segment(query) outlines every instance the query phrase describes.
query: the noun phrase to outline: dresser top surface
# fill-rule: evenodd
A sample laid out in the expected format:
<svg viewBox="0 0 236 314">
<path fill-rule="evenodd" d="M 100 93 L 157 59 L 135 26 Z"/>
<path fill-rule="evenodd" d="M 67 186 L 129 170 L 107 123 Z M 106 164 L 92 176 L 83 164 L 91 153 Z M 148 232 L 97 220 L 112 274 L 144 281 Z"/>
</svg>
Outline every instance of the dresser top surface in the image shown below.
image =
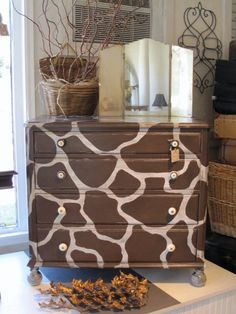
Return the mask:
<svg viewBox="0 0 236 314">
<path fill-rule="evenodd" d="M 27 126 L 38 125 L 38 126 L 47 124 L 54 125 L 58 127 L 68 126 L 75 127 L 81 126 L 91 128 L 103 127 L 107 127 L 130 128 L 134 127 L 138 125 L 142 128 L 156 127 L 159 128 L 194 128 L 210 128 L 209 122 L 194 119 L 192 118 L 174 117 L 170 118 L 166 117 L 137 117 L 115 118 L 111 117 L 107 118 L 103 118 L 83 116 L 77 116 L 66 118 L 62 116 L 42 116 L 35 119 L 30 120 L 27 122 Z"/>
</svg>

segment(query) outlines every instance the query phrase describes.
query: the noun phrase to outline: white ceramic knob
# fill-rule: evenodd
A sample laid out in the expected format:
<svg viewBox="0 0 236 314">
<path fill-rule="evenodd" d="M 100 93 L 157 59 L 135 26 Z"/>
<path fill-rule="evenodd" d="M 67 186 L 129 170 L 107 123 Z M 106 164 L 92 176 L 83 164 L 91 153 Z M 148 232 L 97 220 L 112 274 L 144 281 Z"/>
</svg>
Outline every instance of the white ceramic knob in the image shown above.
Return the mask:
<svg viewBox="0 0 236 314">
<path fill-rule="evenodd" d="M 179 142 L 177 140 L 173 140 L 172 142 L 171 140 L 171 144 L 172 148 L 177 148 L 179 146 Z"/>
<path fill-rule="evenodd" d="M 65 243 L 61 243 L 59 246 L 59 250 L 63 252 L 67 250 L 68 247 Z"/>
<path fill-rule="evenodd" d="M 176 248 L 174 244 L 170 244 L 167 246 L 167 250 L 170 252 L 171 252 L 175 251 L 175 247 Z"/>
<path fill-rule="evenodd" d="M 178 176 L 177 172 L 174 171 L 170 173 L 170 180 L 176 180 Z"/>
<path fill-rule="evenodd" d="M 66 214 L 66 209 L 62 206 L 58 208 L 58 214 L 62 215 Z"/>
<path fill-rule="evenodd" d="M 66 174 L 64 171 L 58 171 L 57 174 L 58 179 L 62 180 L 63 179 L 65 178 Z"/>
<path fill-rule="evenodd" d="M 168 210 L 169 215 L 174 216 L 175 215 L 177 211 L 176 208 L 172 207 L 171 206 Z"/>
<path fill-rule="evenodd" d="M 57 146 L 61 148 L 65 146 L 65 140 L 63 139 L 61 139 L 57 141 Z"/>
</svg>

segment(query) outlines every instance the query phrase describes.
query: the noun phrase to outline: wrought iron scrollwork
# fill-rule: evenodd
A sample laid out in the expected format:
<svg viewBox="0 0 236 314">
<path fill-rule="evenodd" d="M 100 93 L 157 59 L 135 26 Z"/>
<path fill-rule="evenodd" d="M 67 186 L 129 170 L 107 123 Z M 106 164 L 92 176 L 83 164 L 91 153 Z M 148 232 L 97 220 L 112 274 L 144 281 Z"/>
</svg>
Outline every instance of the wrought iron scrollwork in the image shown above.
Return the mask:
<svg viewBox="0 0 236 314">
<path fill-rule="evenodd" d="M 214 81 L 215 69 L 215 60 L 222 58 L 222 43 L 217 36 L 215 32 L 216 24 L 216 17 L 213 11 L 204 9 L 202 6 L 201 2 L 199 2 L 197 7 L 190 7 L 185 10 L 184 15 L 184 21 L 186 28 L 181 36 L 179 37 L 178 42 L 179 46 L 192 49 L 194 52 L 194 76 L 193 83 L 196 88 L 202 93 L 209 87 L 213 86 Z"/>
</svg>

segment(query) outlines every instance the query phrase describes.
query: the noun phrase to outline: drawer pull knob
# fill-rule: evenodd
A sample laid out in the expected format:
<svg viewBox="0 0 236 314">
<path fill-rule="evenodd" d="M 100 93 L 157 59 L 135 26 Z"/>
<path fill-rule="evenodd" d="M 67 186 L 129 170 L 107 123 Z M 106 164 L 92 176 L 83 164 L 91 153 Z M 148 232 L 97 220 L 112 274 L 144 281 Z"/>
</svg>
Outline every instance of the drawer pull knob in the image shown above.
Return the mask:
<svg viewBox="0 0 236 314">
<path fill-rule="evenodd" d="M 178 175 L 177 172 L 174 171 L 170 173 L 170 180 L 174 180 L 173 181 L 177 179 Z"/>
<path fill-rule="evenodd" d="M 62 243 L 59 245 L 59 249 L 61 252 L 65 252 L 66 251 L 68 247 L 65 243 Z"/>
<path fill-rule="evenodd" d="M 58 213 L 59 215 L 63 215 L 66 214 L 66 209 L 65 208 L 61 206 L 61 207 L 58 208 Z"/>
<path fill-rule="evenodd" d="M 66 174 L 64 171 L 58 171 L 57 174 L 57 178 L 61 180 L 65 178 Z"/>
<path fill-rule="evenodd" d="M 174 216 L 175 215 L 177 211 L 176 208 L 172 207 L 171 206 L 168 210 L 169 215 Z"/>
<path fill-rule="evenodd" d="M 61 148 L 65 146 L 65 140 L 63 139 L 61 139 L 57 141 L 57 146 Z"/>
<path fill-rule="evenodd" d="M 178 148 L 179 146 L 179 142 L 176 140 L 172 140 L 170 144 L 172 148 Z"/>
<path fill-rule="evenodd" d="M 170 244 L 167 246 L 167 250 L 170 252 L 174 252 L 176 248 L 174 244 Z"/>
</svg>

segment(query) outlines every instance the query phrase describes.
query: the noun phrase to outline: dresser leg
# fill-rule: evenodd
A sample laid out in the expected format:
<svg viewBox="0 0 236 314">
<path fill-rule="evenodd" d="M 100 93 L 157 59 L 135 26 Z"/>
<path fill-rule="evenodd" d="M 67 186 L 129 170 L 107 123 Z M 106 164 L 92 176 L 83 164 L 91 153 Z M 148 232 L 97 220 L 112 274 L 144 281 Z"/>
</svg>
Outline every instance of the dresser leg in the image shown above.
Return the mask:
<svg viewBox="0 0 236 314">
<path fill-rule="evenodd" d="M 38 267 L 34 268 L 33 268 L 27 278 L 28 281 L 32 286 L 36 286 L 40 284 L 42 280 L 42 276 L 41 272 L 40 272 Z"/>
<path fill-rule="evenodd" d="M 204 272 L 203 268 L 196 268 L 193 272 L 191 278 L 191 284 L 196 287 L 201 287 L 205 286 L 206 280 L 206 276 Z"/>
</svg>

